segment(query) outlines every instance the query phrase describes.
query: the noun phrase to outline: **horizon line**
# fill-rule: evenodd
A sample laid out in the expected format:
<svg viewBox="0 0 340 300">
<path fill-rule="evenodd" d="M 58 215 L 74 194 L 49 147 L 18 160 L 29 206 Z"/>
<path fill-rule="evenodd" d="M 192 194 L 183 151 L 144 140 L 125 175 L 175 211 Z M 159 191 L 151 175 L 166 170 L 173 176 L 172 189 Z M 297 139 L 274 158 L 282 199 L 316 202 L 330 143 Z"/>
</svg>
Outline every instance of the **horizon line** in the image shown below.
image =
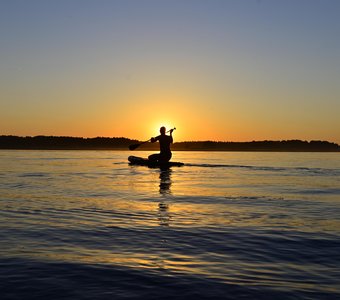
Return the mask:
<svg viewBox="0 0 340 300">
<path fill-rule="evenodd" d="M 305 139 L 298 139 L 295 138 L 291 139 L 282 139 L 272 140 L 268 139 L 260 140 L 234 141 L 228 140 L 230 141 L 224 140 L 195 140 L 177 141 L 173 143 L 179 143 L 204 142 L 223 143 L 241 143 L 264 142 L 276 142 L 293 141 L 312 142 L 326 142 L 335 144 L 339 146 L 340 146 L 337 142 L 329 141 L 330 140 L 310 139 L 311 140 Z M 141 140 L 122 136 L 102 136 L 84 137 L 80 136 L 62 135 L 21 135 L 5 134 L 1 134 L 0 137 L 8 137 L 31 138 L 41 137 L 62 138 L 68 138 L 91 139 L 101 138 L 106 139 L 126 139 L 128 140 L 141 142 Z"/>
</svg>

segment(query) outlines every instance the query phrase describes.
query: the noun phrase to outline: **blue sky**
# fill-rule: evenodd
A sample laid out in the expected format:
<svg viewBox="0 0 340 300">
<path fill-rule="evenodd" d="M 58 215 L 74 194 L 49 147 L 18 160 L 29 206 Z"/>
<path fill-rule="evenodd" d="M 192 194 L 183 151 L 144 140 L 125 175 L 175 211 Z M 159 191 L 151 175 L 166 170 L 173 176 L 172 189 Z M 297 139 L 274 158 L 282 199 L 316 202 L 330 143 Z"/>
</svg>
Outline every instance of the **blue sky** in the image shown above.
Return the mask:
<svg viewBox="0 0 340 300">
<path fill-rule="evenodd" d="M 337 115 L 340 110 L 340 1 L 334 0 L 280 0 L 209 1 L 191 0 L 173 1 L 159 0 L 90 1 L 86 0 L 28 1 L 5 0 L 0 3 L 0 34 L 1 40 L 0 63 L 0 93 L 1 109 L 0 134 L 36 135 L 41 134 L 91 136 L 125 136 L 142 139 L 163 123 L 180 127 L 179 136 L 181 140 L 209 139 L 230 140 L 287 139 L 326 139 L 340 142 L 340 121 Z"/>
</svg>

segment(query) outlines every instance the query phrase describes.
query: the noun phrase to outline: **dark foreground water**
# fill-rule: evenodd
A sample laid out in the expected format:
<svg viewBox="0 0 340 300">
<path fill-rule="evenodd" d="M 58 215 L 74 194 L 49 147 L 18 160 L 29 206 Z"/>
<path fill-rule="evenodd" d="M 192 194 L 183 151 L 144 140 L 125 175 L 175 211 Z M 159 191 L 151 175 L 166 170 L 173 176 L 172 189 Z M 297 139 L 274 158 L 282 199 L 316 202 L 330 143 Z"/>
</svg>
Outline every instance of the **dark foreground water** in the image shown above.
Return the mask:
<svg viewBox="0 0 340 300">
<path fill-rule="evenodd" d="M 191 297 L 205 299 L 340 299 L 340 153 L 248 153 L 174 152 L 173 160 L 187 162 L 185 167 L 163 170 L 127 165 L 127 157 L 131 152 L 105 151 L 0 151 L 0 299 L 186 299 Z M 148 152 L 134 152 L 146 158 Z"/>
</svg>

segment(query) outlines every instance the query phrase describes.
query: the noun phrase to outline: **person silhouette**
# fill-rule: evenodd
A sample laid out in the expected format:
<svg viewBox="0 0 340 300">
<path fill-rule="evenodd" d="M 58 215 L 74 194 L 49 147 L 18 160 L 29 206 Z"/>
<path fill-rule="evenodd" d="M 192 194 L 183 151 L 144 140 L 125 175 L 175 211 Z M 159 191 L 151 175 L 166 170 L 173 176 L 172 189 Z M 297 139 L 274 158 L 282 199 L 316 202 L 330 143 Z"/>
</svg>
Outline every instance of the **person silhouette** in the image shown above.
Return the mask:
<svg viewBox="0 0 340 300">
<path fill-rule="evenodd" d="M 160 153 L 158 154 L 153 154 L 148 157 L 149 160 L 154 162 L 165 163 L 169 162 L 172 156 L 171 149 L 170 151 L 170 146 L 173 142 L 173 140 L 172 133 L 174 129 L 170 129 L 170 135 L 166 135 L 166 129 L 163 125 L 160 129 L 160 135 L 156 137 L 151 137 L 151 142 L 154 143 L 159 140 L 160 148 Z"/>
</svg>

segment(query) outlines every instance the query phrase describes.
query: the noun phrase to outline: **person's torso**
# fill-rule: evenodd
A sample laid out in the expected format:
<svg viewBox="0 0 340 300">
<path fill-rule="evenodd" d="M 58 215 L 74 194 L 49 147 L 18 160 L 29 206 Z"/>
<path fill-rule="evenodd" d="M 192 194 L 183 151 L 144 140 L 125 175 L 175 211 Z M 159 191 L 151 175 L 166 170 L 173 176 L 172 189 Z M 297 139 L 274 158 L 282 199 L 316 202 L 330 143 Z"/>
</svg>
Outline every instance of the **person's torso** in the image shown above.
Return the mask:
<svg viewBox="0 0 340 300">
<path fill-rule="evenodd" d="M 158 139 L 158 140 L 160 144 L 160 152 L 163 153 L 171 153 L 170 146 L 170 145 L 172 141 L 171 137 L 166 135 L 160 135 Z"/>
</svg>

